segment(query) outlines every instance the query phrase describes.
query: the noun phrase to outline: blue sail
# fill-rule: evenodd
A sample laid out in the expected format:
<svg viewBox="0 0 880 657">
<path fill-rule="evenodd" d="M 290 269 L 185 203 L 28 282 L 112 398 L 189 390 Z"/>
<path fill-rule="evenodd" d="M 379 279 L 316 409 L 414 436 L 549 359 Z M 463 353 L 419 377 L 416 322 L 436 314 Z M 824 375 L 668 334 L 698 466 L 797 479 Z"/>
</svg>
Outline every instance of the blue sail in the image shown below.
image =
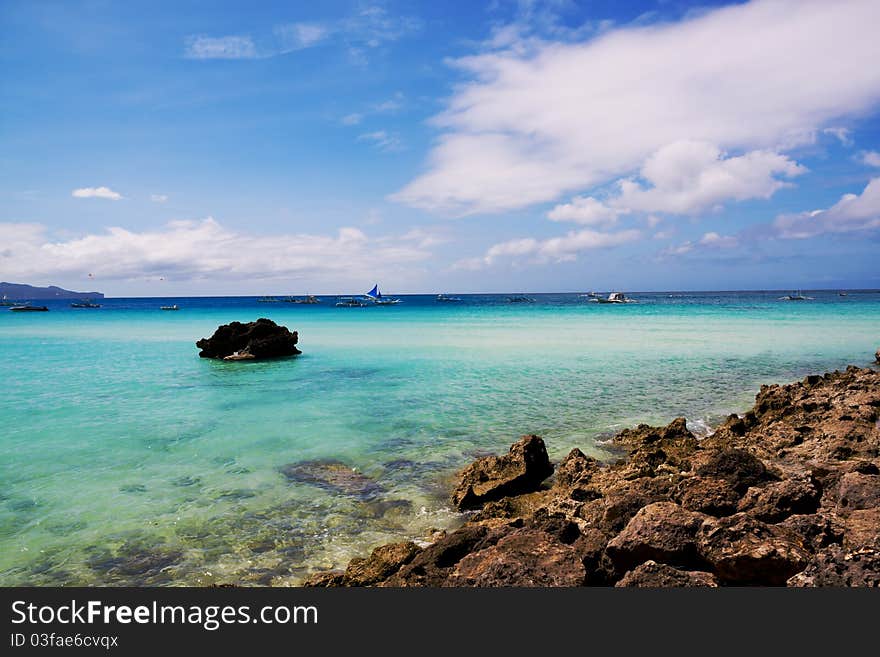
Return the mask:
<svg viewBox="0 0 880 657">
<path fill-rule="evenodd" d="M 381 298 L 381 294 L 378 289 L 378 284 L 377 284 L 365 295 L 374 298 Z"/>
</svg>

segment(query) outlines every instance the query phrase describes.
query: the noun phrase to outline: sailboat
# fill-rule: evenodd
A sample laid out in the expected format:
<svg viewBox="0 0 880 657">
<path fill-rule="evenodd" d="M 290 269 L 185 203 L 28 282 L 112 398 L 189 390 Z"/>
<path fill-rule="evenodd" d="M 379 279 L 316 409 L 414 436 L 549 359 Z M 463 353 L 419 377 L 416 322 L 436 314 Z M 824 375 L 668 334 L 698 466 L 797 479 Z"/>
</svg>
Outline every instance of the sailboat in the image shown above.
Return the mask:
<svg viewBox="0 0 880 657">
<path fill-rule="evenodd" d="M 15 306 L 19 304 L 18 303 L 14 301 L 8 300 L 7 295 L 3 295 L 2 299 L 0 299 L 0 306 L 7 307 Z"/>
<path fill-rule="evenodd" d="M 401 300 L 397 298 L 383 297 L 378 287 L 377 283 L 370 291 L 365 294 L 366 297 L 376 305 L 392 305 L 401 303 Z"/>
</svg>

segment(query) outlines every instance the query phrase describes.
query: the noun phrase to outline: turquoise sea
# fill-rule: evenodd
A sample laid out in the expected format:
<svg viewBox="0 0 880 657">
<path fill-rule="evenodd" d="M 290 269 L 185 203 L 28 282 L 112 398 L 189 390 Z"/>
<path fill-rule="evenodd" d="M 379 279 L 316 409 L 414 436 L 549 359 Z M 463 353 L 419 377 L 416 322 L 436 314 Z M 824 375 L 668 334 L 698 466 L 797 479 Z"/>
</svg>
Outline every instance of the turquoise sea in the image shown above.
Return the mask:
<svg viewBox="0 0 880 657">
<path fill-rule="evenodd" d="M 335 567 L 383 542 L 424 537 L 430 528 L 446 528 L 462 521 L 446 504 L 450 474 L 480 454 L 502 451 L 522 433 L 542 434 L 556 460 L 576 445 L 601 456 L 601 441 L 621 428 L 644 422 L 663 424 L 682 414 L 703 434 L 726 413 L 748 409 L 761 383 L 791 381 L 809 373 L 869 363 L 880 342 L 880 292 L 815 292 L 808 301 L 781 302 L 779 292 L 633 294 L 638 304 L 600 305 L 573 294 L 534 294 L 535 303 L 508 303 L 505 296 L 464 296 L 461 303 L 437 303 L 432 296 L 406 296 L 397 307 L 335 308 L 332 297 L 315 306 L 259 302 L 248 298 L 106 299 L 99 310 L 71 309 L 68 302 L 49 302 L 50 312 L 19 314 L 0 309 L 0 448 L 0 585 L 199 584 L 224 583 L 295 584 L 313 569 Z M 222 363 L 198 358 L 194 342 L 231 320 L 247 321 L 266 316 L 299 332 L 302 357 L 262 363 Z M 307 461 L 305 470 L 336 461 L 357 472 L 354 488 L 287 479 L 280 468 Z M 160 312 L 159 305 L 179 304 L 178 312 Z"/>
</svg>

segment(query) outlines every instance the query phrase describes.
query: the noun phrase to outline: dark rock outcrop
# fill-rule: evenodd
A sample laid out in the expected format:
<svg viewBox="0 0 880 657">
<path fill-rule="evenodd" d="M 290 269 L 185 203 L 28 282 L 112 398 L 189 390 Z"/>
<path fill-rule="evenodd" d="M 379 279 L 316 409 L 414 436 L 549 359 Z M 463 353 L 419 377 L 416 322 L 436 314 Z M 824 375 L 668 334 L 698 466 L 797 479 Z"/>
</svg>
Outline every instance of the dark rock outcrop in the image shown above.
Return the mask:
<svg viewBox="0 0 880 657">
<path fill-rule="evenodd" d="M 459 483 L 452 495 L 452 502 L 459 509 L 474 509 L 489 501 L 536 490 L 553 471 L 543 440 L 539 436 L 529 435 L 522 438 L 511 446 L 508 454 L 501 456 L 488 456 L 477 460 L 462 472 Z"/>
<path fill-rule="evenodd" d="M 229 360 L 249 360 L 275 358 L 297 355 L 302 352 L 296 347 L 298 340 L 298 333 L 289 331 L 286 327 L 280 326 L 268 319 L 261 318 L 253 322 L 246 323 L 236 322 L 220 326 L 210 338 L 203 338 L 195 344 L 200 350 L 199 357 Z"/>
<path fill-rule="evenodd" d="M 777 586 L 880 586 L 880 371 L 853 367 L 783 386 L 763 386 L 753 409 L 742 415 L 730 415 L 710 436 L 697 441 L 680 417 L 665 427 L 642 426 L 619 433 L 609 447 L 626 458 L 604 464 L 575 448 L 560 462 L 551 488 L 540 486 L 552 471 L 542 439 L 529 435 L 512 446 L 509 455 L 481 458 L 464 470 L 453 499 L 458 508 L 480 508 L 458 531 L 438 534 L 425 549 L 388 546 L 388 554 L 376 550 L 367 560 L 354 560 L 345 573 L 320 573 L 309 580 L 309 585 L 446 586 L 643 586 L 652 587 L 750 585 Z M 288 476 L 334 489 L 351 489 L 328 475 L 293 469 Z"/>
</svg>

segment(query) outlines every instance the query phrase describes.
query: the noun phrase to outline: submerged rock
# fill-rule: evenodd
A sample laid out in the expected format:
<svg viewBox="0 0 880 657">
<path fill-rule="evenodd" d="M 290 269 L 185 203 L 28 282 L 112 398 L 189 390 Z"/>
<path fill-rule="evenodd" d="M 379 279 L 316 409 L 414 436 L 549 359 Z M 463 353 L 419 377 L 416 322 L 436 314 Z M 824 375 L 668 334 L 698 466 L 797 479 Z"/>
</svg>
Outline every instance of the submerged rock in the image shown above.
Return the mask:
<svg viewBox="0 0 880 657">
<path fill-rule="evenodd" d="M 511 446 L 508 454 L 501 456 L 489 456 L 478 459 L 462 472 L 459 483 L 452 495 L 453 504 L 459 509 L 476 509 L 486 502 L 507 496 L 534 491 L 554 472 L 543 441 L 539 436 L 529 435 L 522 438 Z"/>
<path fill-rule="evenodd" d="M 236 322 L 220 326 L 210 338 L 203 338 L 195 343 L 200 350 L 199 357 L 228 360 L 248 360 L 283 357 L 302 353 L 296 346 L 298 341 L 298 333 L 289 331 L 286 327 L 280 326 L 268 319 L 261 318 L 253 322 L 246 323 Z"/>
<path fill-rule="evenodd" d="M 290 482 L 311 484 L 333 492 L 351 496 L 361 500 L 370 500 L 384 492 L 383 487 L 370 478 L 338 460 L 309 460 L 285 465 L 279 469 Z"/>
</svg>

